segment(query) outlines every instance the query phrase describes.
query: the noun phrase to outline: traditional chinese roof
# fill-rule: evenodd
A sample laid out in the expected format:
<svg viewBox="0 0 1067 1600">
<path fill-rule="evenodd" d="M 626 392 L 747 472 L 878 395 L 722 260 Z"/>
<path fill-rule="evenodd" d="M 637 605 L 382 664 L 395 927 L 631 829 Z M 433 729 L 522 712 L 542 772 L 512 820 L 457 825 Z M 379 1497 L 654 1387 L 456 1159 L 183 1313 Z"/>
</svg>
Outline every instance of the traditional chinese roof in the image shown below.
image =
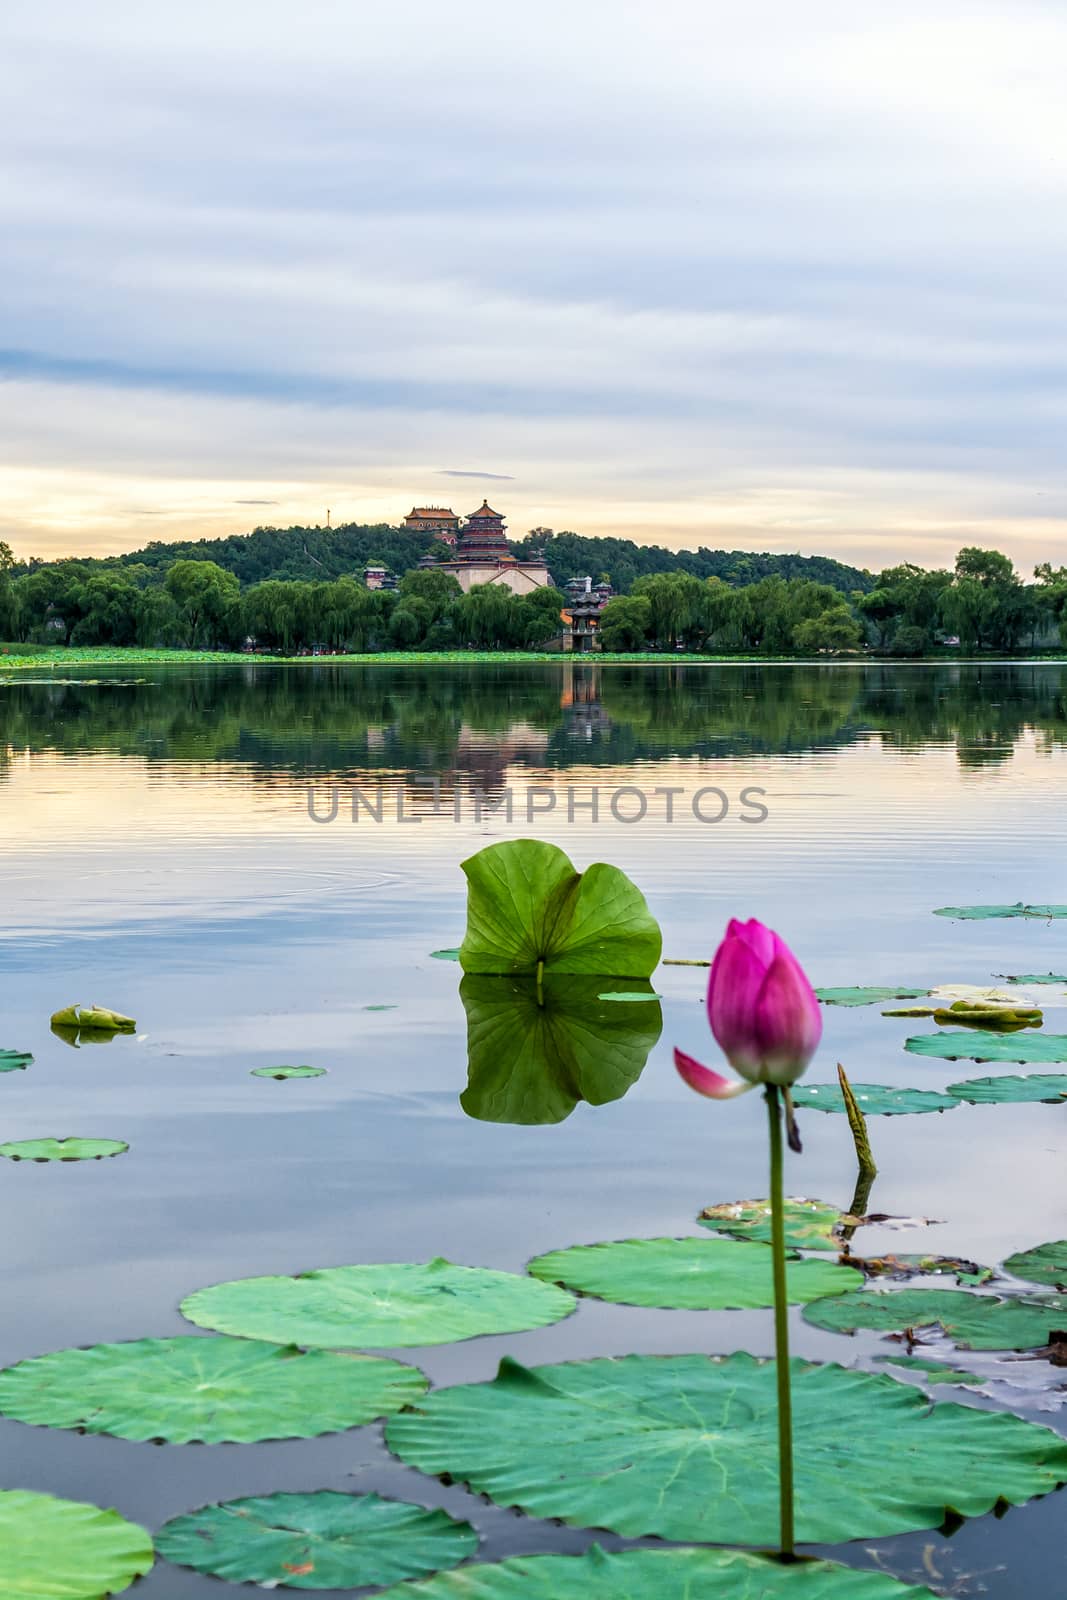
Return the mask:
<svg viewBox="0 0 1067 1600">
<path fill-rule="evenodd" d="M 417 518 L 421 520 L 444 520 L 453 521 L 457 520 L 455 513 L 450 508 L 434 507 L 414 507 L 406 520 Z"/>
<path fill-rule="evenodd" d="M 498 513 L 489 507 L 487 500 L 483 500 L 483 504 L 476 512 L 472 513 L 468 520 L 473 520 L 477 518 L 488 518 L 501 519 L 502 514 Z"/>
</svg>

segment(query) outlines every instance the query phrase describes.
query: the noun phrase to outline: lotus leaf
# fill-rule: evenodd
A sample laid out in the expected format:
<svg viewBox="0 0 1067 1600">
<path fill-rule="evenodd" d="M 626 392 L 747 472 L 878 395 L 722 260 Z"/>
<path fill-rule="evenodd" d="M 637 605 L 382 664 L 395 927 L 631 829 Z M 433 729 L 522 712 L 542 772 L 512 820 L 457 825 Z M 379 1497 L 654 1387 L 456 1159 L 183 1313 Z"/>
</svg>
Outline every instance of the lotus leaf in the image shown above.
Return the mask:
<svg viewBox="0 0 1067 1600">
<path fill-rule="evenodd" d="M 315 1590 L 360 1588 L 396 1583 L 454 1566 L 476 1551 L 479 1537 L 469 1523 L 456 1521 L 443 1510 L 383 1499 L 375 1494 L 355 1495 L 328 1490 L 309 1493 L 282 1493 L 229 1501 L 175 1518 L 160 1530 L 156 1548 L 166 1560 L 227 1581 Z"/>
<path fill-rule="evenodd" d="M 308 1079 L 326 1075 L 327 1069 L 319 1067 L 304 1065 L 293 1066 L 284 1065 L 273 1067 L 262 1067 L 251 1069 L 251 1075 L 279 1080 L 292 1079 Z"/>
<path fill-rule="evenodd" d="M 999 1061 L 1027 1064 L 1047 1064 L 1067 1062 L 1067 1035 L 1051 1034 L 1002 1035 L 994 1032 L 978 1031 L 970 1032 L 950 1030 L 942 1033 L 912 1036 L 905 1041 L 905 1049 L 914 1054 L 948 1060 L 970 1059 L 978 1062 Z"/>
<path fill-rule="evenodd" d="M 247 1339 L 187 1335 L 63 1350 L 23 1361 L 0 1372 L 0 1414 L 26 1423 L 141 1440 L 161 1439 L 174 1443 L 248 1442 L 291 1437 L 306 1438 L 359 1426 L 401 1408 L 426 1390 L 426 1379 L 417 1369 L 386 1359 L 275 1345 Z"/>
<path fill-rule="evenodd" d="M 784 1201 L 785 1243 L 792 1248 L 836 1252 L 841 1249 L 841 1242 L 834 1231 L 842 1219 L 842 1210 L 823 1201 L 791 1196 Z M 769 1199 L 758 1199 L 724 1203 L 705 1208 L 695 1220 L 715 1232 L 738 1238 L 771 1242 L 771 1216 Z"/>
<path fill-rule="evenodd" d="M 56 1012 L 51 1018 L 52 1027 L 73 1028 L 82 1031 L 102 1030 L 116 1032 L 135 1032 L 137 1023 L 132 1019 L 107 1008 L 96 1006 L 73 1005 Z"/>
<path fill-rule="evenodd" d="M 977 1104 L 986 1103 L 1026 1103 L 1030 1102 L 1057 1103 L 1067 1098 L 1067 1075 L 1034 1074 L 1026 1077 L 1014 1076 L 988 1077 L 966 1080 L 948 1085 L 946 1093 L 958 1099 Z"/>
<path fill-rule="evenodd" d="M 87 1138 L 40 1138 L 0 1144 L 0 1155 L 16 1161 L 23 1160 L 38 1162 L 95 1160 L 120 1155 L 129 1149 L 128 1144 L 122 1141 Z"/>
<path fill-rule="evenodd" d="M 597 1106 L 622 1097 L 639 1077 L 660 1034 L 663 1019 L 659 1002 L 649 985 L 640 1000 L 622 1007 L 605 1002 L 597 993 L 600 979 L 546 974 L 542 985 L 527 977 L 464 976 L 459 991 L 467 1015 L 468 1083 L 460 1102 L 467 1115 L 482 1121 L 527 1124 L 557 1123 L 567 1117 L 581 1099 Z"/>
<path fill-rule="evenodd" d="M 1060 984 L 1067 985 L 1067 975 L 1050 973 L 1044 974 L 997 975 L 1001 980 L 1012 984 L 1025 985 L 1047 985 Z"/>
<path fill-rule="evenodd" d="M 772 1252 L 765 1243 L 718 1238 L 637 1239 L 568 1248 L 536 1257 L 527 1268 L 533 1276 L 603 1300 L 637 1306 L 695 1310 L 764 1308 L 774 1305 Z M 852 1269 L 822 1260 L 801 1260 L 794 1255 L 787 1268 L 788 1299 L 793 1304 L 855 1289 L 856 1278 Z"/>
<path fill-rule="evenodd" d="M 1067 1306 L 1067 1297 L 1052 1296 L 1012 1299 L 951 1289 L 906 1289 L 882 1292 L 864 1290 L 807 1304 L 802 1313 L 805 1320 L 820 1328 L 851 1334 L 861 1328 L 890 1333 L 936 1326 L 961 1349 L 988 1350 L 1028 1350 L 1047 1346 L 1050 1333 L 1061 1325 Z"/>
<path fill-rule="evenodd" d="M 864 1114 L 902 1115 L 951 1110 L 958 1104 L 952 1096 L 934 1091 L 867 1084 L 851 1084 L 857 1102 Z M 820 1111 L 832 1113 L 846 1113 L 847 1109 L 840 1085 L 799 1082 L 792 1087 L 793 1102 L 797 1109 L 808 1106 Z"/>
<path fill-rule="evenodd" d="M 960 920 L 983 920 L 1003 918 L 1028 918 L 1045 920 L 1067 918 L 1067 905 L 1032 905 L 1018 902 L 1011 905 L 981 905 L 938 908 L 933 914 Z"/>
<path fill-rule="evenodd" d="M 898 1582 L 885 1573 L 851 1568 L 814 1559 L 785 1566 L 772 1557 L 733 1550 L 701 1549 L 635 1549 L 607 1553 L 595 1544 L 581 1556 L 543 1555 L 513 1557 L 496 1563 L 481 1563 L 380 1594 L 375 1600 L 924 1600 L 932 1600 L 932 1591 Z"/>
<path fill-rule="evenodd" d="M 925 987 L 903 987 L 860 986 L 862 987 L 820 988 L 815 990 L 816 997 L 825 1004 L 852 1007 L 881 1003 L 898 999 L 924 998 L 930 991 Z"/>
<path fill-rule="evenodd" d="M 486 975 L 546 973 L 648 978 L 660 960 L 661 933 L 640 891 L 620 869 L 598 862 L 579 875 L 562 849 L 539 840 L 513 840 L 490 845 L 461 864 L 468 880 L 468 924 L 459 957 L 465 972 Z"/>
<path fill-rule="evenodd" d="M 577 1525 L 679 1541 L 771 1544 L 779 1533 L 775 1363 L 739 1355 L 628 1356 L 527 1369 L 506 1357 L 492 1383 L 459 1385 L 431 1393 L 385 1426 L 387 1443 L 402 1460 L 428 1474 L 445 1474 L 504 1506 Z M 1067 1440 L 1013 1416 L 931 1401 L 918 1390 L 886 1376 L 795 1360 L 791 1362 L 797 1492 L 797 1536 L 802 1543 L 874 1538 L 941 1525 L 951 1510 L 962 1516 L 980 1516 L 1000 1503 L 1018 1504 L 1067 1480 Z"/>
<path fill-rule="evenodd" d="M 0 1490 L 0 1551 L 2 1555 L 1 1594 L 9 1600 L 97 1600 L 122 1591 L 152 1568 L 154 1557 L 152 1541 L 146 1530 L 122 1518 L 116 1511 L 21 1490 Z"/>
<path fill-rule="evenodd" d="M 10 1050 L 0 1050 L 0 1073 L 26 1069 L 32 1063 L 34 1058 L 31 1054 Z"/>
<path fill-rule="evenodd" d="M 1003 1263 L 1006 1269 L 1019 1278 L 1067 1291 L 1067 1240 L 1059 1240 L 1037 1246 L 1030 1250 L 1013 1254 Z"/>
<path fill-rule="evenodd" d="M 448 1343 L 487 1334 L 514 1333 L 554 1323 L 575 1309 L 572 1295 L 525 1275 L 455 1265 L 439 1258 L 426 1263 L 355 1265 L 306 1272 L 293 1277 L 268 1276 L 231 1281 L 196 1291 L 182 1302 L 181 1313 L 196 1325 L 240 1337 L 331 1348 L 371 1347 L 388 1348 Z"/>
</svg>

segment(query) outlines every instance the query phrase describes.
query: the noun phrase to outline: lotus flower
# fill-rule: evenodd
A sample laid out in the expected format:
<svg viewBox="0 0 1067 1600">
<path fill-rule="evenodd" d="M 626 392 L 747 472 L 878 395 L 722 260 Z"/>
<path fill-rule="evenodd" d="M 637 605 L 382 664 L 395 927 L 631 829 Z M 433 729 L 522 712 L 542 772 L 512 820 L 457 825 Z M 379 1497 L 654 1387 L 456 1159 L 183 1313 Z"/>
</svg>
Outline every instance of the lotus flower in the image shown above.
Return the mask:
<svg viewBox="0 0 1067 1600">
<path fill-rule="evenodd" d="M 801 965 L 778 935 L 754 918 L 744 924 L 733 918 L 711 964 L 706 1006 L 712 1033 L 739 1078 L 729 1080 L 676 1048 L 675 1064 L 684 1081 L 699 1093 L 713 1099 L 729 1099 L 760 1084 L 786 1089 L 804 1073 L 820 1041 L 823 1026 L 818 1002 Z"/>
</svg>

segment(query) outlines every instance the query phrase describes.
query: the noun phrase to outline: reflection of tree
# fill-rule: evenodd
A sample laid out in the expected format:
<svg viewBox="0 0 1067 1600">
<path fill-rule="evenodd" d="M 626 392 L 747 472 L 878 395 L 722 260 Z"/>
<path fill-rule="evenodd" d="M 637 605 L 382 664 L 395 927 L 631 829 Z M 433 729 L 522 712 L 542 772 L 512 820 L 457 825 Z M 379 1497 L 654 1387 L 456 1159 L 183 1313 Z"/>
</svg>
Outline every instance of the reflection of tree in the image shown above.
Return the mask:
<svg viewBox="0 0 1067 1600">
<path fill-rule="evenodd" d="M 669 666 L 575 664 L 427 666 L 200 667 L 102 683 L 7 681 L 0 690 L 0 779 L 10 751 L 100 752 L 162 763 L 225 763 L 262 776 L 358 778 L 373 773 L 438 775 L 445 794 L 454 785 L 497 790 L 514 767 L 557 769 L 692 757 L 708 759 L 838 748 L 871 738 L 900 751 L 935 744 L 953 747 L 965 767 L 1009 760 L 1017 741 L 1029 734 L 1045 749 L 1067 740 L 1067 666 L 994 666 L 699 666 L 681 663 Z"/>
</svg>

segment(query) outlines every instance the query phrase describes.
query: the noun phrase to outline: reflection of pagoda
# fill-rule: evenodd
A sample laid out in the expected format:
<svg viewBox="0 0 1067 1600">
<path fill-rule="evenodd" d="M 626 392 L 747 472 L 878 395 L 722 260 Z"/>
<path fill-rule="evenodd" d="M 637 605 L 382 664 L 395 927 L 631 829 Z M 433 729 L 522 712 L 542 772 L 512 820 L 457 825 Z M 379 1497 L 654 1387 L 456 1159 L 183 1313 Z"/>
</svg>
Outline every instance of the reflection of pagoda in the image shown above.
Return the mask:
<svg viewBox="0 0 1067 1600">
<path fill-rule="evenodd" d="M 459 535 L 453 560 L 423 563 L 454 575 L 465 593 L 476 585 L 497 584 L 521 595 L 553 583 L 543 558 L 526 561 L 518 561 L 511 551 L 506 536 L 504 517 L 483 501 L 482 506 L 469 516 Z"/>
</svg>

